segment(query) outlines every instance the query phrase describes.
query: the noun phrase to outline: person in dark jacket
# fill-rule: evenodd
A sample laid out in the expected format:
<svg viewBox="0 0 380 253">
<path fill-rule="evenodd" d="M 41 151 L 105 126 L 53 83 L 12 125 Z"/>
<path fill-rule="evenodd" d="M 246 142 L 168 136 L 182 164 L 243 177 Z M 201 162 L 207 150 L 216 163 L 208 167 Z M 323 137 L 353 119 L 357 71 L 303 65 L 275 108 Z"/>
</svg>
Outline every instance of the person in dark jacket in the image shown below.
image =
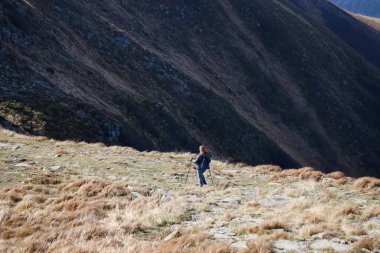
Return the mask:
<svg viewBox="0 0 380 253">
<path fill-rule="evenodd" d="M 209 151 L 208 153 L 206 149 L 202 144 L 199 148 L 199 153 L 195 159 L 192 159 L 192 162 L 196 168 L 199 181 L 199 185 L 202 187 L 203 185 L 207 185 L 204 175 L 204 172 L 208 169 L 210 169 L 210 164 L 212 155 Z"/>
</svg>

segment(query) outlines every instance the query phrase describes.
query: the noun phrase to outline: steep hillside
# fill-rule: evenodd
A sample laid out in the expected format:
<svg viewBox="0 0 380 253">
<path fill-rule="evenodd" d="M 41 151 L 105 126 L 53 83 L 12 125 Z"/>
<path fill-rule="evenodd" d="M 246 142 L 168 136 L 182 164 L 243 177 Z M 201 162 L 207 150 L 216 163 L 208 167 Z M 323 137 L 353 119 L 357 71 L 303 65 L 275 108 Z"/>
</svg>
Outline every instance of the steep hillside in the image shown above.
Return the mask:
<svg viewBox="0 0 380 253">
<path fill-rule="evenodd" d="M 377 0 L 329 0 L 342 8 L 354 13 L 362 14 L 367 16 L 376 17 L 380 18 L 380 2 Z"/>
<path fill-rule="evenodd" d="M 11 129 L 63 139 L 98 141 L 128 145 L 138 149 L 175 150 L 192 150 L 200 143 L 205 143 L 217 156 L 252 163 L 273 163 L 288 167 L 307 164 L 327 171 L 338 169 L 352 175 L 379 175 L 380 157 L 380 120 L 377 116 L 380 111 L 380 72 L 375 60 L 370 63 L 362 52 L 341 39 L 323 24 L 313 19 L 293 3 L 273 0 L 205 1 L 96 1 L 74 0 L 54 1 L 38 0 L 28 1 L 6 0 L 0 3 L 1 44 L 0 55 L 0 115 L 4 126 Z M 346 14 L 334 8 L 322 15 L 332 20 Z M 374 39 L 367 47 L 376 56 L 380 50 Z"/>
<path fill-rule="evenodd" d="M 377 67 L 380 68 L 380 33 L 363 23 L 359 22 L 345 11 L 339 9 L 328 1 L 321 1 L 315 0 L 311 1 L 307 0 L 290 0 L 294 5 L 309 16 L 313 18 L 313 20 L 326 27 L 356 51 Z"/>
<path fill-rule="evenodd" d="M 196 179 L 195 172 L 191 170 L 186 185 L 185 178 L 189 165 L 190 153 L 139 152 L 131 148 L 118 146 L 106 147 L 100 143 L 92 144 L 53 140 L 42 137 L 27 137 L 0 129 L 0 252 L 28 253 L 41 252 L 178 253 L 206 253 L 323 252 L 377 252 L 380 248 L 380 179 L 367 177 L 356 179 L 344 176 L 342 172 L 324 174 L 311 168 L 284 170 L 277 166 L 267 165 L 252 167 L 242 163 L 236 164 L 214 160 L 211 164 L 212 179 L 207 173 L 208 185 L 202 188 L 195 185 Z"/>
<path fill-rule="evenodd" d="M 375 18 L 362 15 L 357 14 L 353 14 L 354 16 L 355 17 L 361 21 L 374 28 L 375 30 L 380 31 L 380 18 Z"/>
</svg>

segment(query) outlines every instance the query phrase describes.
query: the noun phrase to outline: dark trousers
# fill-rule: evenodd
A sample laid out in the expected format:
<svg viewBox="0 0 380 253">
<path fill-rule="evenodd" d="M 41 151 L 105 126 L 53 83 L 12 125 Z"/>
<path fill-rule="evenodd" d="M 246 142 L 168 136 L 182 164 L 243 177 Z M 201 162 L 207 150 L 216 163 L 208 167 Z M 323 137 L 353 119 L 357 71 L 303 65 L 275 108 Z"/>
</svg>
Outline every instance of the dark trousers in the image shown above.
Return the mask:
<svg viewBox="0 0 380 253">
<path fill-rule="evenodd" d="M 202 188 L 202 186 L 207 184 L 204 176 L 204 172 L 208 169 L 201 169 L 199 165 L 195 165 L 197 172 L 199 184 Z"/>
</svg>

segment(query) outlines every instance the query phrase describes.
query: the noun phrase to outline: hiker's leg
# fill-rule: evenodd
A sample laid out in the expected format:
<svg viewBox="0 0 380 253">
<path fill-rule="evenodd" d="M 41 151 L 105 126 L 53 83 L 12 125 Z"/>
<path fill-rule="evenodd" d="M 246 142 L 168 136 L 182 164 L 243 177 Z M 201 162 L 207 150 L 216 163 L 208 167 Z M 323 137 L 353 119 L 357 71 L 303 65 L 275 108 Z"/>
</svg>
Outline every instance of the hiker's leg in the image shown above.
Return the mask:
<svg viewBox="0 0 380 253">
<path fill-rule="evenodd" d="M 202 174 L 203 178 L 203 184 L 206 185 L 207 185 L 207 182 L 206 182 L 204 174 L 206 170 L 203 170 Z"/>
<path fill-rule="evenodd" d="M 201 170 L 198 166 L 197 173 L 199 181 L 199 185 L 202 186 L 203 186 L 203 185 L 205 181 L 203 173 L 205 171 Z"/>
</svg>

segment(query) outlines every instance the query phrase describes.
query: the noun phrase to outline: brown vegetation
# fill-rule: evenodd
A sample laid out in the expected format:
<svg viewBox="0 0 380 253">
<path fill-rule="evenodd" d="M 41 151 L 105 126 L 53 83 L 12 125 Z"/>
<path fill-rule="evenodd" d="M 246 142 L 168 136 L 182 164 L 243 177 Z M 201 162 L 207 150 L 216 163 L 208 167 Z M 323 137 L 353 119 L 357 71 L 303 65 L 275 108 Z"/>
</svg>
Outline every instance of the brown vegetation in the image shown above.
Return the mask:
<svg viewBox="0 0 380 253">
<path fill-rule="evenodd" d="M 157 247 L 151 250 L 150 251 L 148 247 L 145 252 L 164 253 L 176 253 L 197 252 L 223 253 L 228 253 L 237 252 L 237 250 L 233 250 L 229 245 L 222 243 L 218 243 L 211 240 L 210 236 L 203 234 L 196 235 L 185 235 L 178 238 L 175 238 L 169 241 L 160 242 Z"/>
<path fill-rule="evenodd" d="M 354 188 L 359 190 L 366 191 L 378 191 L 380 194 L 380 179 L 372 177 L 364 177 L 357 179 L 354 183 Z"/>
<path fill-rule="evenodd" d="M 284 170 L 271 176 L 272 181 L 273 180 L 278 180 L 285 179 L 289 177 L 292 177 L 304 180 L 314 179 L 313 180 L 319 181 L 324 177 L 323 173 L 314 169 L 310 167 L 304 167 L 306 168 L 296 169 L 292 169 Z"/>
<path fill-rule="evenodd" d="M 273 239 L 269 236 L 262 236 L 250 241 L 248 241 L 247 246 L 248 248 L 247 253 L 272 253 L 274 252 L 273 247 Z"/>
<path fill-rule="evenodd" d="M 317 234 L 323 233 L 323 237 L 325 238 L 335 236 L 339 233 L 339 227 L 336 226 L 336 225 L 324 223 L 323 224 L 309 225 L 304 226 L 299 232 L 300 236 L 305 237 L 310 237 Z"/>
<path fill-rule="evenodd" d="M 255 166 L 254 169 L 261 173 L 265 174 L 274 173 L 276 172 L 277 173 L 282 171 L 282 168 L 278 166 L 274 165 L 257 165 L 259 166 Z"/>
<path fill-rule="evenodd" d="M 359 206 L 355 204 L 349 204 L 341 208 L 335 213 L 335 217 L 340 218 L 344 216 L 351 215 L 349 214 L 358 215 L 361 213 L 360 206 Z"/>
<path fill-rule="evenodd" d="M 288 224 L 282 220 L 281 220 L 275 219 L 277 220 L 274 220 L 262 223 L 257 226 L 252 227 L 247 230 L 251 233 L 260 233 L 260 234 L 264 233 L 269 230 L 282 229 L 286 230 L 288 226 Z"/>
<path fill-rule="evenodd" d="M 353 248 L 353 252 L 355 253 L 359 253 L 363 252 L 362 249 L 364 249 L 372 251 L 380 248 L 380 240 L 379 238 L 375 238 L 365 237 L 364 238 L 354 243 Z"/>
</svg>

